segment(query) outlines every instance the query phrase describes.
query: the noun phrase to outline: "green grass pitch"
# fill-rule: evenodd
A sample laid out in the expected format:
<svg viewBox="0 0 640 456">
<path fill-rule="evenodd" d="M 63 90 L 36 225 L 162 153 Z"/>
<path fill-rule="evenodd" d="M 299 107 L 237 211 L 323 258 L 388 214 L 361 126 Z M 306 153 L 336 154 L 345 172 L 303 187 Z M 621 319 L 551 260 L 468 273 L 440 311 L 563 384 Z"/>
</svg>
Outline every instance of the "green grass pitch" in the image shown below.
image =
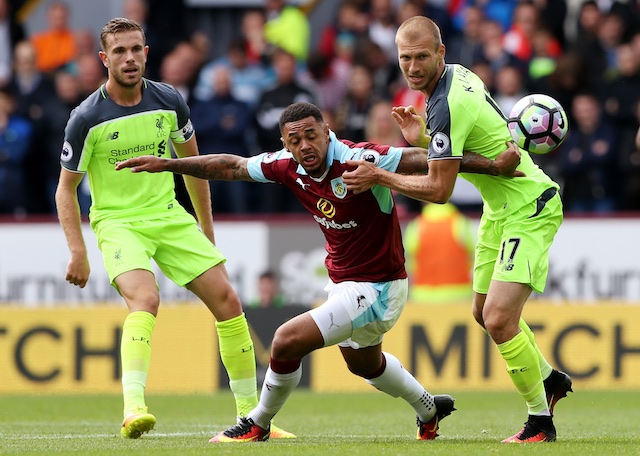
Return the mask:
<svg viewBox="0 0 640 456">
<path fill-rule="evenodd" d="M 435 441 L 424 442 L 415 440 L 415 417 L 411 408 L 402 401 L 377 392 L 353 394 L 318 394 L 301 389 L 294 392 L 276 420 L 279 426 L 297 434 L 296 440 L 243 444 L 208 444 L 210 437 L 232 424 L 234 411 L 233 400 L 228 392 L 197 396 L 147 396 L 148 409 L 159 419 L 155 430 L 137 440 L 124 440 L 119 437 L 121 398 L 117 396 L 0 396 L 0 455 L 77 455 L 81 456 L 114 455 L 265 455 L 292 456 L 329 455 L 367 456 L 390 455 L 564 455 L 640 455 L 640 391 L 613 392 L 579 391 L 560 401 L 556 408 L 555 422 L 559 439 L 553 443 L 518 445 L 501 444 L 500 440 L 518 431 L 526 418 L 526 408 L 516 393 L 453 392 L 458 410 L 441 422 L 440 435 Z"/>
</svg>

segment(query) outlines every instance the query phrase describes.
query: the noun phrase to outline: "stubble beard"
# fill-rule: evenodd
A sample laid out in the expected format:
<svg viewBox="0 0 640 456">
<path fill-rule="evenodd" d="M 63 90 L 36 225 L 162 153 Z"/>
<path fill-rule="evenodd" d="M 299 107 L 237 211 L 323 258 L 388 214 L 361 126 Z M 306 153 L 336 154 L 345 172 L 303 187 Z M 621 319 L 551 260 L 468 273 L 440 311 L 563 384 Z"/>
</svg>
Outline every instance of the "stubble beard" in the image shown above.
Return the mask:
<svg viewBox="0 0 640 456">
<path fill-rule="evenodd" d="M 144 73 L 144 67 L 142 67 L 137 77 L 133 80 L 123 77 L 123 73 L 113 74 L 115 80 L 117 84 L 124 88 L 130 89 L 136 87 L 140 82 Z"/>
</svg>

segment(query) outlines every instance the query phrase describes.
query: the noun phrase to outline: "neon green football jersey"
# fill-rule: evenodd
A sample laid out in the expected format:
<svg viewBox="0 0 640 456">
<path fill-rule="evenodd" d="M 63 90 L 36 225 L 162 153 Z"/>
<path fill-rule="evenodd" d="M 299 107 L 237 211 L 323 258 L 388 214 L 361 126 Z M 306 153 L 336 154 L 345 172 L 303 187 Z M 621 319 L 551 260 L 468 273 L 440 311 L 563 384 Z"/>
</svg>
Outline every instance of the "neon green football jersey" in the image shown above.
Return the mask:
<svg viewBox="0 0 640 456">
<path fill-rule="evenodd" d="M 181 95 L 170 85 L 143 79 L 141 102 L 134 106 L 121 106 L 112 101 L 103 85 L 73 110 L 65 130 L 65 139 L 61 154 L 61 165 L 69 171 L 87 173 L 89 181 L 92 204 L 90 210 L 90 218 L 93 225 L 106 218 L 131 221 L 161 217 L 167 211 L 179 206 L 176 200 L 173 173 L 132 173 L 127 169 L 116 171 L 115 166 L 118 162 L 141 155 L 153 155 L 161 157 L 170 157 L 170 141 L 181 143 L 188 141 L 195 134 L 189 118 L 189 109 Z"/>
<path fill-rule="evenodd" d="M 506 142 L 511 140 L 506 118 L 478 76 L 463 66 L 454 64 L 447 64 L 444 72 L 427 103 L 426 119 L 428 132 L 432 138 L 429 148 L 429 160 L 454 159 L 461 159 L 464 149 L 493 159 L 506 148 Z M 560 187 L 534 163 L 527 151 L 522 150 L 521 162 L 517 169 L 526 173 L 526 177 L 511 178 L 482 174 L 460 173 L 460 176 L 472 183 L 479 191 L 484 202 L 483 212 L 485 217 L 491 220 L 503 219 L 537 198 L 548 188 Z"/>
</svg>

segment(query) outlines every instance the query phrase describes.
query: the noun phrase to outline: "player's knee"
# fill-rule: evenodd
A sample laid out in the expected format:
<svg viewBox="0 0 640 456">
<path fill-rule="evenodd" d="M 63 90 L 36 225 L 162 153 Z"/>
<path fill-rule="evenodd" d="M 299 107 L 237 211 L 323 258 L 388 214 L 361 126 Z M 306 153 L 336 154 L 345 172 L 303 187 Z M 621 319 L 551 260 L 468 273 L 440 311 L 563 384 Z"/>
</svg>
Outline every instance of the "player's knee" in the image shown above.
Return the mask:
<svg viewBox="0 0 640 456">
<path fill-rule="evenodd" d="M 484 316 L 484 326 L 488 333 L 495 343 L 502 343 L 507 341 L 517 334 L 518 330 L 517 324 L 514 326 L 505 315 L 496 315 L 490 314 Z"/>
<path fill-rule="evenodd" d="M 271 350 L 271 357 L 280 360 L 293 360 L 300 359 L 310 352 L 306 349 L 307 344 L 304 339 L 304 335 L 293 326 L 285 323 L 276 330 L 272 343 Z"/>
<path fill-rule="evenodd" d="M 127 299 L 127 303 L 130 311 L 145 311 L 150 313 L 154 315 L 157 315 L 158 310 L 160 302 L 160 296 L 156 293 L 146 293 L 135 297 L 136 298 L 131 299 Z"/>
<path fill-rule="evenodd" d="M 293 344 L 295 344 L 295 335 L 292 331 L 287 329 L 287 325 L 286 324 L 279 327 L 275 332 L 271 348 L 271 355 L 273 359 L 286 360 L 292 359 L 291 354 L 293 351 Z"/>
<path fill-rule="evenodd" d="M 472 310 L 472 314 L 475 320 L 479 325 L 484 327 L 484 321 L 481 310 L 480 310 L 474 306 Z"/>
</svg>

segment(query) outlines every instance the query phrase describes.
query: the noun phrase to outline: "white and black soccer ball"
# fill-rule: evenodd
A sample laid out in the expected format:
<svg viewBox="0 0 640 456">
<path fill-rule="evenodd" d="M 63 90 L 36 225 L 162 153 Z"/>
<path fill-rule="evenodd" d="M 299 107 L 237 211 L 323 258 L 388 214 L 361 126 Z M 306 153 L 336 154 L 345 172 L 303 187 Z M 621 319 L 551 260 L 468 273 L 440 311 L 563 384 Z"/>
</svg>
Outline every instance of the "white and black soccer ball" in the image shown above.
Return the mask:
<svg viewBox="0 0 640 456">
<path fill-rule="evenodd" d="M 512 108 L 508 121 L 508 127 L 512 138 L 517 144 L 521 148 L 535 154 L 546 154 L 557 148 L 565 138 L 568 131 L 568 120 L 564 109 L 557 100 L 547 95 L 541 94 L 531 94 L 520 99 Z"/>
</svg>

